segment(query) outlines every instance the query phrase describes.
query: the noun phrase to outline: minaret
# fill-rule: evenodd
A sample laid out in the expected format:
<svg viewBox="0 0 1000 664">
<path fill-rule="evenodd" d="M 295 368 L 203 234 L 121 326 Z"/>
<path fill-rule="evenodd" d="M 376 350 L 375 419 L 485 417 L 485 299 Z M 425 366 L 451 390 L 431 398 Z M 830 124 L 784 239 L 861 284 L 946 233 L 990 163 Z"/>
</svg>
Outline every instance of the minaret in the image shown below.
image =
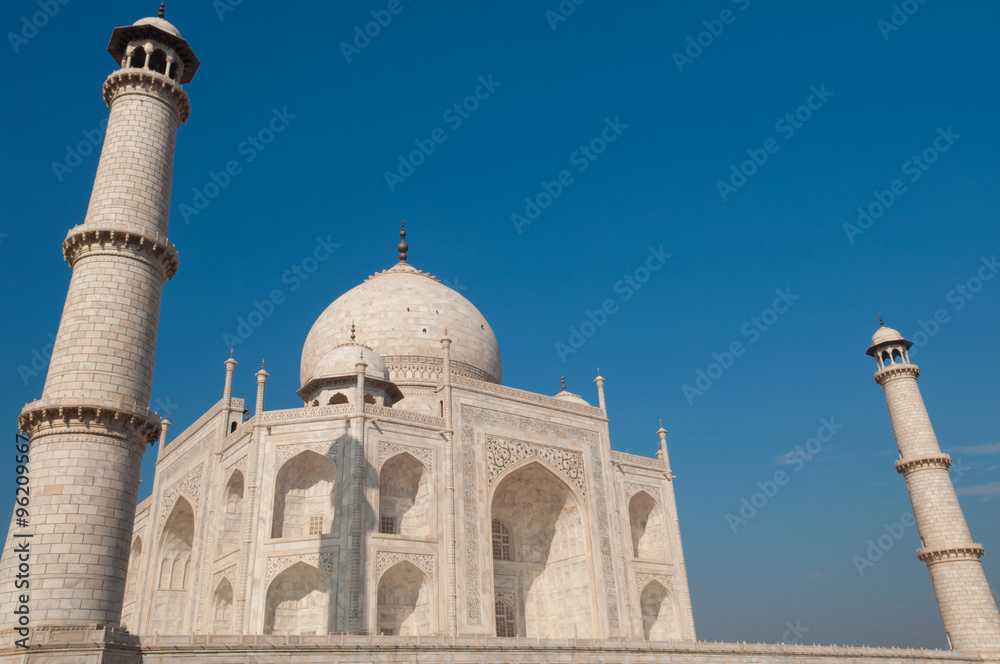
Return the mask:
<svg viewBox="0 0 1000 664">
<path fill-rule="evenodd" d="M 867 354 L 875 358 L 878 368 L 873 378 L 884 389 L 900 458 L 894 465 L 906 480 L 921 541 L 917 556 L 927 564 L 950 646 L 957 650 L 1000 650 L 1000 614 L 992 597 L 980 560 L 984 548 L 973 541 L 948 473 L 951 457 L 941 452 L 917 384 L 919 368 L 908 360 L 908 349 L 912 344 L 893 329 L 882 325 L 875 334 Z"/>
<path fill-rule="evenodd" d="M 156 441 L 161 431 L 160 418 L 149 410 L 162 286 L 178 271 L 178 253 L 167 237 L 176 129 L 189 117 L 189 99 L 180 84 L 190 82 L 200 64 L 188 44 L 164 17 L 162 5 L 159 15 L 114 30 L 108 50 L 120 67 L 104 82 L 103 93 L 111 115 L 84 224 L 71 229 L 62 247 L 72 275 L 41 399 L 26 405 L 19 418 L 19 428 L 30 437 L 30 542 L 31 570 L 30 615 L 32 627 L 75 628 L 117 626 L 120 621 L 142 459 L 146 445 Z M 0 565 L 0 621 L 9 626 L 18 592 L 10 582 L 14 561 L 9 546 Z"/>
</svg>

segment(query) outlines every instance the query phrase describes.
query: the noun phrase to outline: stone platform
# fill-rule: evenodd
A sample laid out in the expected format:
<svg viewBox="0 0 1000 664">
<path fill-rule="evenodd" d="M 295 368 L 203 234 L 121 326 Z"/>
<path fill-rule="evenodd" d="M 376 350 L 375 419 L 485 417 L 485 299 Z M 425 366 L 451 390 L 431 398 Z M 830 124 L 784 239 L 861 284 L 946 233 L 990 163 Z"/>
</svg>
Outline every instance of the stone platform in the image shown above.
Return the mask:
<svg viewBox="0 0 1000 664">
<path fill-rule="evenodd" d="M 505 639 L 490 637 L 293 636 L 234 636 L 212 635 L 176 636 L 138 636 L 115 630 L 40 630 L 34 633 L 30 650 L 7 648 L 0 650 L 0 663 L 39 664 L 141 664 L 200 662 L 215 664 L 316 664 L 334 662 L 348 664 L 402 663 L 419 664 L 484 664 L 517 663 L 603 664 L 620 662 L 631 664 L 849 664 L 872 661 L 881 664 L 979 664 L 1000 662 L 1000 652 L 987 653 L 914 649 L 771 644 L 562 639 Z M 4 643 L 10 643 L 8 634 L 4 634 Z"/>
</svg>

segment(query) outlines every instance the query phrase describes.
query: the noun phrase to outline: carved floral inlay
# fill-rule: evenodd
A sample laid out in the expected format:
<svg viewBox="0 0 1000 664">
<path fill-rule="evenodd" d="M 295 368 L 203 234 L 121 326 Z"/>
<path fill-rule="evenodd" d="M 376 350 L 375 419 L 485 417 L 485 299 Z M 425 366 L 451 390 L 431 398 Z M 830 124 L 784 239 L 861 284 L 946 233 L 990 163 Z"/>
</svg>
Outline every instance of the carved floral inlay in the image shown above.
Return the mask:
<svg viewBox="0 0 1000 664">
<path fill-rule="evenodd" d="M 432 579 L 434 575 L 434 557 L 430 555 L 396 552 L 378 551 L 376 555 L 376 579 L 380 578 L 384 572 L 399 562 L 404 561 L 410 562 L 426 573 L 429 579 Z"/>
<path fill-rule="evenodd" d="M 408 453 L 421 462 L 430 471 L 433 467 L 433 451 L 429 449 L 410 446 L 392 442 L 380 441 L 378 445 L 378 466 L 381 467 L 385 461 L 399 453 L 404 452 Z"/>
<path fill-rule="evenodd" d="M 277 448 L 276 457 L 276 467 L 279 468 L 288 460 L 303 451 L 310 450 L 327 457 L 332 460 L 335 465 L 338 465 L 338 450 L 336 441 L 326 441 L 328 442 L 304 443 L 300 444 L 282 445 Z"/>
<path fill-rule="evenodd" d="M 662 499 L 659 487 L 655 487 L 628 482 L 624 482 L 624 486 L 626 503 L 636 494 L 640 492 L 645 492 L 655 499 L 656 501 L 662 505 Z"/>
<path fill-rule="evenodd" d="M 661 584 L 668 592 L 672 596 L 674 592 L 673 578 L 665 575 L 654 574 L 642 572 L 635 572 L 636 589 L 640 594 L 649 583 L 655 581 Z"/>
<path fill-rule="evenodd" d="M 488 436 L 486 437 L 488 482 L 491 486 L 504 469 L 530 457 L 540 457 L 578 488 L 585 501 L 587 497 L 587 489 L 584 476 L 583 455 L 575 452 Z"/>
<path fill-rule="evenodd" d="M 335 553 L 313 553 L 309 554 L 271 557 L 267 558 L 265 586 L 270 586 L 271 581 L 281 572 L 292 565 L 301 562 L 323 570 L 331 579 L 335 578 L 334 572 L 335 558 Z"/>
<path fill-rule="evenodd" d="M 199 501 L 202 472 L 202 466 L 200 465 L 189 472 L 162 493 L 157 529 L 159 531 L 174 505 L 181 491 L 182 491 L 195 501 L 191 508 L 196 509 Z"/>
</svg>

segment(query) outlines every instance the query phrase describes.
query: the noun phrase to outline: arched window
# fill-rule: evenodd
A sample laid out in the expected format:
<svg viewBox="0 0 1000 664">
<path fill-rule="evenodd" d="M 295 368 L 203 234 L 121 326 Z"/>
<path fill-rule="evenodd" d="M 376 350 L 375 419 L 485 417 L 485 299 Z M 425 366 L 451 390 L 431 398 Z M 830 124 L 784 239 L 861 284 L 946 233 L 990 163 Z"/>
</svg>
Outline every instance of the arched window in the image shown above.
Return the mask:
<svg viewBox="0 0 1000 664">
<path fill-rule="evenodd" d="M 384 635 L 402 635 L 407 636 L 433 633 L 432 596 L 433 591 L 427 580 L 426 574 L 408 561 L 402 561 L 385 572 L 378 582 L 376 600 L 376 633 Z"/>
<path fill-rule="evenodd" d="M 348 397 L 342 393 L 335 393 L 329 400 L 328 405 L 334 405 L 345 404 L 349 403 Z"/>
<path fill-rule="evenodd" d="M 160 49 L 155 49 L 150 57 L 149 64 L 149 68 L 154 71 L 161 74 L 166 74 L 167 61 L 165 52 Z"/>
<path fill-rule="evenodd" d="M 133 50 L 130 62 L 130 67 L 135 68 L 144 68 L 146 60 L 146 53 L 143 47 L 138 47 Z"/>
<path fill-rule="evenodd" d="M 329 633 L 330 623 L 330 583 L 325 574 L 316 568 L 301 562 L 297 562 L 280 573 L 271 584 L 266 593 L 264 634 L 275 634 L 323 635 Z"/>
<path fill-rule="evenodd" d="M 376 401 L 375 397 L 369 394 L 365 394 L 364 397 L 364 402 L 367 404 L 375 405 Z"/>
<path fill-rule="evenodd" d="M 493 558 L 496 560 L 509 561 L 513 560 L 512 555 L 510 531 L 508 527 L 498 519 L 492 519 L 492 544 Z"/>
<path fill-rule="evenodd" d="M 242 472 L 237 469 L 232 474 L 224 490 L 223 497 L 222 523 L 220 536 L 218 541 L 219 553 L 223 555 L 234 551 L 240 547 L 243 516 L 244 494 L 244 477 Z"/>
<path fill-rule="evenodd" d="M 668 547 L 666 525 L 661 507 L 646 491 L 638 491 L 629 502 L 629 516 L 633 547 L 633 554 L 635 558 L 668 562 Z"/>
<path fill-rule="evenodd" d="M 432 521 L 431 486 L 428 473 L 424 465 L 409 453 L 401 453 L 392 457 L 382 465 L 379 475 L 379 529 L 381 533 L 421 537 L 431 536 Z"/>
<path fill-rule="evenodd" d="M 335 483 L 336 470 L 332 460 L 313 451 L 304 451 L 283 465 L 276 476 L 271 537 L 276 538 L 299 537 L 329 533 L 334 519 Z M 311 517 L 320 517 L 317 521 Z"/>
<path fill-rule="evenodd" d="M 189 565 L 192 552 L 194 529 L 194 512 L 190 503 L 183 498 L 178 498 L 164 527 L 161 535 L 158 554 L 160 561 L 159 585 L 153 595 L 149 627 L 150 633 L 173 634 L 183 634 L 187 626 L 186 621 L 192 584 Z"/>
<path fill-rule="evenodd" d="M 495 603 L 496 631 L 496 636 L 501 637 L 516 637 L 515 610 L 510 604 L 503 600 L 497 599 Z"/>
<path fill-rule="evenodd" d="M 230 430 L 231 434 L 233 431 L 234 433 L 237 428 L 237 421 L 236 423 L 235 421 L 231 423 Z"/>
</svg>

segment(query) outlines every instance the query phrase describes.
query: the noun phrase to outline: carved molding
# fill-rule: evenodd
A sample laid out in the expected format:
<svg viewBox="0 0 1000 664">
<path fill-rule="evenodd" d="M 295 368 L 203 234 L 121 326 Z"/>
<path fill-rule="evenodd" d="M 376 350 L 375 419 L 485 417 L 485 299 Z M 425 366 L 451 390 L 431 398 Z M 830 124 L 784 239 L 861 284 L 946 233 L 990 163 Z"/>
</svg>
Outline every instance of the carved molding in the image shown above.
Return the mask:
<svg viewBox="0 0 1000 664">
<path fill-rule="evenodd" d="M 921 468 L 935 467 L 947 470 L 952 462 L 950 455 L 946 454 L 941 454 L 910 459 L 900 459 L 895 464 L 895 468 L 899 474 L 905 474 L 909 471 Z"/>
<path fill-rule="evenodd" d="M 88 403 L 70 399 L 51 400 L 39 400 L 26 405 L 18 417 L 19 430 L 27 434 L 30 439 L 36 436 L 66 433 L 88 433 L 92 436 L 109 436 L 124 443 L 129 441 L 143 450 L 142 444 L 150 444 L 158 439 L 161 428 L 160 417 L 147 409 L 129 408 L 124 405 L 111 402 L 99 403 Z"/>
<path fill-rule="evenodd" d="M 121 95 L 130 94 L 141 94 L 159 99 L 174 109 L 177 114 L 178 125 L 185 122 L 189 117 L 191 108 L 188 95 L 181 86 L 166 76 L 146 69 L 132 68 L 125 68 L 113 72 L 106 80 L 103 87 L 103 96 L 106 104 L 110 107 L 114 100 Z"/>
<path fill-rule="evenodd" d="M 530 402 L 557 409 L 573 411 L 593 417 L 604 419 L 604 412 L 599 408 L 585 404 L 579 404 L 548 396 L 514 388 L 496 383 L 479 380 L 458 374 L 452 377 L 452 385 L 459 387 L 467 387 L 502 396 Z"/>
<path fill-rule="evenodd" d="M 427 574 L 429 580 L 433 580 L 434 576 L 434 556 L 430 555 L 398 552 L 378 551 L 376 554 L 376 581 L 381 578 L 383 573 L 398 563 L 404 560 L 410 562 Z"/>
<path fill-rule="evenodd" d="M 99 226 L 79 225 L 71 229 L 63 244 L 63 257 L 72 267 L 79 258 L 100 253 L 127 258 L 131 258 L 125 251 L 134 252 L 159 269 L 166 279 L 170 279 L 176 274 L 178 267 L 178 253 L 176 248 L 167 238 L 133 225 L 119 227 L 103 223 Z"/>
<path fill-rule="evenodd" d="M 584 474 L 583 455 L 577 452 L 531 444 L 526 442 L 514 441 L 487 435 L 486 441 L 488 486 L 492 486 L 498 476 L 508 467 L 530 457 L 537 457 L 545 462 L 553 469 L 564 476 L 572 485 L 576 486 L 585 501 L 587 500 L 587 488 Z"/>
<path fill-rule="evenodd" d="M 611 450 L 611 461 L 621 465 L 627 465 L 652 469 L 663 472 L 667 471 L 667 464 L 663 461 L 657 458 L 649 458 L 613 450 Z"/>
<path fill-rule="evenodd" d="M 300 562 L 313 566 L 324 571 L 331 580 L 335 579 L 334 571 L 336 554 L 330 552 L 282 556 L 268 557 L 266 563 L 265 589 L 269 587 L 273 579 L 284 570 L 293 565 Z"/>
<path fill-rule="evenodd" d="M 383 441 L 379 441 L 378 446 L 378 466 L 379 468 L 390 458 L 400 453 L 408 453 L 418 460 L 429 470 L 433 470 L 433 451 L 430 449 L 406 445 L 394 442 Z"/>
<path fill-rule="evenodd" d="M 919 549 L 917 553 L 918 559 L 929 565 L 947 560 L 970 559 L 979 560 L 984 554 L 984 549 L 981 544 L 974 543 L 969 546 L 937 549 L 933 550 L 925 549 Z"/>
</svg>

